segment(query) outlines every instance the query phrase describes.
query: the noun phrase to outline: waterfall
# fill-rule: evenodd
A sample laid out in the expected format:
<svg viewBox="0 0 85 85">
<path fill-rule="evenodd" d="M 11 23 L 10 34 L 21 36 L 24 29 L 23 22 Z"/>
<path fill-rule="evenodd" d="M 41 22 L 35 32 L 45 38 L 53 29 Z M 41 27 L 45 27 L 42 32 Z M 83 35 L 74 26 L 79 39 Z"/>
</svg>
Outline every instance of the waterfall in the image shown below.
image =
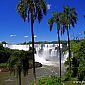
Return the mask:
<svg viewBox="0 0 85 85">
<path fill-rule="evenodd" d="M 58 44 L 35 44 L 34 46 L 36 50 L 35 59 L 36 62 L 39 62 L 44 65 L 54 65 L 59 64 L 59 55 Z M 7 45 L 3 44 L 3 47 L 13 49 L 25 50 L 25 51 L 29 50 L 29 47 L 33 45 L 29 44 L 31 45 L 15 45 L 5 44 Z M 62 51 L 61 56 L 61 61 L 63 64 L 68 56 L 68 51 L 65 55 Z M 62 44 L 60 46 L 62 49 Z"/>
</svg>

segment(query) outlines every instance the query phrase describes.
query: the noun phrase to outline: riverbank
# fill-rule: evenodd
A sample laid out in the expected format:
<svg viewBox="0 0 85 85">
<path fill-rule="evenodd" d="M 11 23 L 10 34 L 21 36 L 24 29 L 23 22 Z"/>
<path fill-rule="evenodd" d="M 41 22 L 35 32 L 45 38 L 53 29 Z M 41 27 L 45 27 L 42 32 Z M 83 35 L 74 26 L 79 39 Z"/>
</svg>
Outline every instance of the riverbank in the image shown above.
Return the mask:
<svg viewBox="0 0 85 85">
<path fill-rule="evenodd" d="M 0 72 L 9 72 L 8 64 L 6 63 L 1 63 L 0 66 Z M 35 62 L 35 66 L 36 68 L 41 67 L 42 67 L 42 64 L 38 62 Z M 33 68 L 33 64 L 31 60 L 29 63 L 29 69 L 32 69 Z"/>
<path fill-rule="evenodd" d="M 45 76 L 55 75 L 58 76 L 59 74 L 59 66 L 58 65 L 54 66 L 48 66 L 44 65 L 44 66 L 37 68 L 36 69 L 36 78 L 38 79 Z M 16 76 L 15 76 L 12 74 L 11 76 L 9 72 L 0 72 L 0 85 L 17 85 L 18 81 Z M 29 85 L 30 83 L 33 79 L 33 69 L 29 69 L 28 76 L 24 77 L 22 73 L 22 85 Z M 63 64 L 62 67 L 62 76 L 64 72 Z"/>
</svg>

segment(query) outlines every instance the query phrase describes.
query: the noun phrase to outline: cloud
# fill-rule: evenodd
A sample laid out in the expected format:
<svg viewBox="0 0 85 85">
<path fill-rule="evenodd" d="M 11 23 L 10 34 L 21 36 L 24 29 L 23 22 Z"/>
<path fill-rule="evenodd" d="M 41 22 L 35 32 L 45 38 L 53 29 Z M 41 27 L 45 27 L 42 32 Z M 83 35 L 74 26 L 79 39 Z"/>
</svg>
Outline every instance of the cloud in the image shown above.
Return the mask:
<svg viewBox="0 0 85 85">
<path fill-rule="evenodd" d="M 29 36 L 24 36 L 26 38 Z"/>
<path fill-rule="evenodd" d="M 10 37 L 15 37 L 16 35 L 15 34 L 11 34 Z"/>
<path fill-rule="evenodd" d="M 51 4 L 47 4 L 47 9 L 50 10 L 51 6 Z"/>
<path fill-rule="evenodd" d="M 34 35 L 34 39 L 35 38 L 38 36 Z"/>
</svg>

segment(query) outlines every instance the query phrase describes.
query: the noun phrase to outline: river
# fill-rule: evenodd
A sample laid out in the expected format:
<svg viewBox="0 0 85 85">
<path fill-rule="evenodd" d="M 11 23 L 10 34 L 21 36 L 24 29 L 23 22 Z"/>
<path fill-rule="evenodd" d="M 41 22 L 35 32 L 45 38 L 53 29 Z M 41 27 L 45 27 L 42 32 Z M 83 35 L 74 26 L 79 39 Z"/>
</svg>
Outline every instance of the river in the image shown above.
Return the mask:
<svg viewBox="0 0 85 85">
<path fill-rule="evenodd" d="M 42 77 L 47 76 L 54 75 L 59 76 L 59 65 L 53 66 L 49 66 L 43 65 L 42 67 L 36 68 L 36 78 L 38 79 Z M 16 76 L 12 75 L 11 76 L 9 72 L 0 72 L 0 85 L 18 85 L 18 80 Z M 32 70 L 34 69 L 29 69 L 29 71 L 28 76 L 24 77 L 22 73 L 22 85 L 29 85 L 30 83 L 33 79 L 33 75 Z M 64 72 L 64 67 L 62 64 L 62 76 Z"/>
</svg>

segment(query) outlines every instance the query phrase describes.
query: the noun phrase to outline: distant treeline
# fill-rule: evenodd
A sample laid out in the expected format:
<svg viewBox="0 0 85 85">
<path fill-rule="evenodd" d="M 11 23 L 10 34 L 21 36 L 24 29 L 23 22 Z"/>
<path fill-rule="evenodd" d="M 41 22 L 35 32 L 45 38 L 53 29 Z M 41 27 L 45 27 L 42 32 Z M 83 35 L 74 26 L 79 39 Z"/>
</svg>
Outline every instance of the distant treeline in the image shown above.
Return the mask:
<svg viewBox="0 0 85 85">
<path fill-rule="evenodd" d="M 12 57 L 15 52 L 17 56 L 18 55 L 22 53 L 22 55 L 23 57 L 25 53 L 25 56 L 28 56 L 30 61 L 31 59 L 32 61 L 32 56 L 31 58 L 32 54 L 31 48 L 32 49 L 31 47 L 29 50 L 30 51 L 19 50 L 7 48 L 4 48 L 2 44 L 0 44 L 0 63 L 6 63 L 10 57 L 11 55 Z"/>
<path fill-rule="evenodd" d="M 58 41 L 49 41 L 51 42 L 47 41 L 38 41 L 34 43 L 37 44 L 58 44 Z M 18 45 L 23 45 L 32 44 L 32 42 L 30 41 L 28 42 L 18 43 Z M 66 40 L 61 40 L 61 44 L 67 44 L 68 41 Z M 7 44 L 7 42 L 5 41 L 0 42 L 3 44 Z M 76 42 L 80 40 L 72 40 L 70 41 L 75 41 Z"/>
<path fill-rule="evenodd" d="M 35 42 L 35 44 L 58 44 L 58 41 L 50 41 L 52 42 L 46 41 L 37 41 L 39 42 Z M 29 42 L 20 43 L 18 43 L 23 45 L 28 44 L 32 44 L 32 42 L 30 40 Z M 62 40 L 61 43 L 61 44 L 66 43 L 68 42 L 66 40 Z"/>
</svg>

